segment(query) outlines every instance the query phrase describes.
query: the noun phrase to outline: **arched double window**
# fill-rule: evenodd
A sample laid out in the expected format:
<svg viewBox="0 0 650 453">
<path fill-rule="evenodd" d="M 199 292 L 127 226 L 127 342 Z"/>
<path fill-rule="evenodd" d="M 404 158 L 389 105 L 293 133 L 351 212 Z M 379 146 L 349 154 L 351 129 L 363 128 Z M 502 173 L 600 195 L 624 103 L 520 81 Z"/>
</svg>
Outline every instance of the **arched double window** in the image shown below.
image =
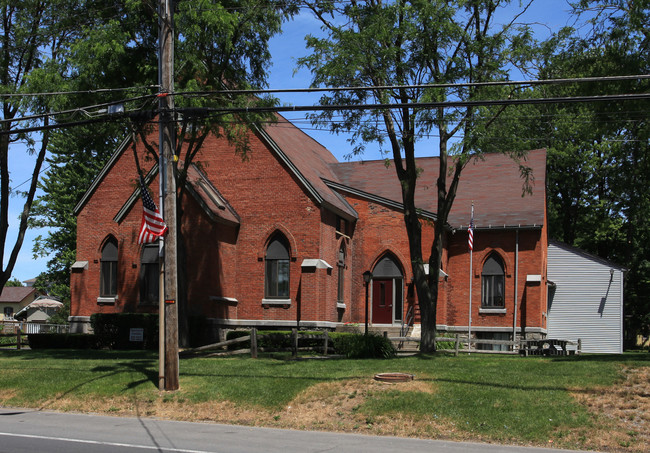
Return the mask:
<svg viewBox="0 0 650 453">
<path fill-rule="evenodd" d="M 117 274 L 118 252 L 118 247 L 116 239 L 110 236 L 106 241 L 102 249 L 101 255 L 100 280 L 100 297 L 113 297 L 117 296 Z"/>
<path fill-rule="evenodd" d="M 503 260 L 497 253 L 492 253 L 485 262 L 483 266 L 482 277 L 481 306 L 485 308 L 505 308 L 504 290 L 505 282 L 505 276 Z"/>
<path fill-rule="evenodd" d="M 290 257 L 288 241 L 282 233 L 276 233 L 269 242 L 266 252 L 265 259 L 265 299 L 290 299 Z"/>
</svg>

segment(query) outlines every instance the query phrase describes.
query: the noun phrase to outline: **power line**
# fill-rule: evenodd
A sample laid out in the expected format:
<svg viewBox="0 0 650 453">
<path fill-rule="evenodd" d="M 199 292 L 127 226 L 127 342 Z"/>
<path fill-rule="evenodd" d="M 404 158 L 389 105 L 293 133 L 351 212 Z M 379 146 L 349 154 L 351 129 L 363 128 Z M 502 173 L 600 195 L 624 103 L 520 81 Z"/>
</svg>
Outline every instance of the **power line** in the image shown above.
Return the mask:
<svg viewBox="0 0 650 453">
<path fill-rule="evenodd" d="M 544 98 L 512 99 L 483 100 L 473 101 L 455 101 L 408 103 L 390 103 L 347 105 L 292 106 L 248 107 L 180 108 L 179 112 L 204 116 L 211 113 L 219 114 L 238 113 L 261 113 L 311 111 L 365 110 L 387 110 L 408 108 L 412 109 L 474 107 L 518 105 L 535 104 L 599 102 L 606 101 L 625 101 L 650 99 L 650 93 L 637 93 L 633 94 L 600 95 L 592 96 L 579 96 Z"/>
<path fill-rule="evenodd" d="M 157 95 L 153 93 L 152 95 L 148 95 L 125 99 L 99 104 L 71 109 L 63 111 L 54 112 L 50 112 L 34 115 L 0 120 L 0 124 L 9 123 L 14 123 L 31 120 L 35 120 L 47 118 L 51 118 L 55 116 L 70 114 L 81 113 L 89 117 L 93 116 L 86 110 L 104 108 L 108 109 L 109 107 L 123 104 L 129 102 L 133 102 L 141 100 L 149 100 L 154 99 Z M 95 113 L 103 114 L 108 112 L 100 111 Z"/>
<path fill-rule="evenodd" d="M 518 85 L 539 85 L 594 82 L 606 82 L 650 79 L 650 74 L 639 74 L 635 75 L 594 77 L 551 79 L 542 79 L 526 81 L 501 81 L 434 84 L 394 85 L 366 87 L 299 88 L 275 89 L 220 90 L 164 93 L 166 95 L 196 97 L 205 97 L 216 94 L 256 94 L 289 93 L 332 92 L 351 91 L 389 90 L 404 89 L 445 88 L 480 87 Z M 62 111 L 17 118 L 0 120 L 0 124 L 10 122 L 18 122 L 26 120 L 37 119 L 70 113 L 83 113 L 90 116 L 85 110 L 121 104 L 127 102 L 151 98 L 163 93 L 159 93 L 127 99 Z M 154 88 L 159 89 L 159 84 L 142 87 L 132 87 L 108 89 L 101 89 L 82 91 L 35 93 L 0 94 L 0 97 L 78 94 L 84 94 L 108 92 L 116 92 L 146 88 Z M 299 111 L 305 110 L 304 106 L 300 106 Z"/>
<path fill-rule="evenodd" d="M 24 93 L 10 93 L 0 94 L 0 98 L 27 97 L 41 97 L 54 96 L 67 95 L 90 94 L 112 93 L 116 92 L 131 91 L 146 89 L 154 89 L 159 90 L 159 85 L 150 85 L 148 86 L 140 86 L 117 88 L 107 88 L 83 90 L 69 91 L 46 92 Z"/>
<path fill-rule="evenodd" d="M 385 110 L 409 108 L 414 109 L 421 109 L 498 106 L 519 105 L 599 102 L 608 101 L 621 101 L 644 100 L 650 99 L 650 93 L 635 93 L 629 94 L 557 97 L 549 98 L 506 99 L 470 101 L 455 101 L 412 103 L 405 104 L 399 103 L 371 104 L 345 105 L 272 106 L 258 107 L 222 107 L 182 108 L 174 110 L 178 113 L 186 114 L 190 117 L 208 117 L 212 115 L 287 112 L 314 111 L 374 110 Z M 82 125 L 105 121 L 116 121 L 126 117 L 141 117 L 146 114 L 157 115 L 156 109 L 150 112 L 139 110 L 135 111 L 114 114 L 109 117 L 103 116 L 92 118 L 88 120 L 53 124 L 28 128 L 0 131 L 0 135 L 9 135 Z M 136 99 L 151 98 L 151 96 L 144 96 Z M 3 119 L 0 123 L 10 121 Z M 40 116 L 43 117 L 50 116 L 54 114 Z M 77 109 L 73 111 L 80 111 L 83 109 Z"/>
<path fill-rule="evenodd" d="M 538 79 L 526 81 L 502 81 L 480 82 L 445 83 L 401 85 L 333 87 L 325 88 L 301 88 L 267 89 L 224 90 L 202 91 L 193 91 L 169 93 L 178 96 L 208 96 L 212 94 L 256 94 L 289 93 L 331 92 L 350 91 L 368 91 L 377 90 L 381 91 L 403 89 L 449 88 L 487 87 L 496 86 L 525 85 L 542 85 L 595 82 L 612 82 L 634 80 L 643 80 L 650 79 L 650 74 L 640 74 L 638 75 L 612 76 L 596 77 L 569 78 L 555 79 Z"/>
<path fill-rule="evenodd" d="M 402 89 L 449 88 L 478 87 L 521 85 L 541 85 L 598 82 L 613 82 L 635 80 L 645 80 L 650 79 L 650 74 L 639 74 L 637 75 L 570 78 L 552 79 L 535 79 L 531 80 L 451 83 L 416 84 L 404 85 L 364 86 L 333 87 L 325 88 L 297 88 L 275 89 L 260 89 L 193 91 L 168 93 L 169 95 L 182 96 L 207 96 L 213 94 L 258 94 L 328 92 L 351 91 L 391 90 Z M 51 96 L 81 94 L 89 94 L 108 93 L 149 89 L 160 89 L 160 85 L 139 86 L 69 91 L 25 93 L 16 93 L 0 94 L 0 98 Z"/>
</svg>

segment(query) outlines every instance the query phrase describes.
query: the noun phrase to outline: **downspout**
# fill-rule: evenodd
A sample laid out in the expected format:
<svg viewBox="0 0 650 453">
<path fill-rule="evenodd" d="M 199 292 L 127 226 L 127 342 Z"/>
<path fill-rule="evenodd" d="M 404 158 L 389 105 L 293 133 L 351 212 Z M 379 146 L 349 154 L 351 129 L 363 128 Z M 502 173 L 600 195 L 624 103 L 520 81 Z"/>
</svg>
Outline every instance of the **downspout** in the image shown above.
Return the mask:
<svg viewBox="0 0 650 453">
<path fill-rule="evenodd" d="M 519 242 L 519 231 L 517 228 L 516 233 L 515 256 L 515 267 L 514 296 L 514 306 L 513 329 L 513 352 L 515 347 L 514 343 L 516 340 L 517 316 L 518 302 L 518 264 Z"/>
</svg>

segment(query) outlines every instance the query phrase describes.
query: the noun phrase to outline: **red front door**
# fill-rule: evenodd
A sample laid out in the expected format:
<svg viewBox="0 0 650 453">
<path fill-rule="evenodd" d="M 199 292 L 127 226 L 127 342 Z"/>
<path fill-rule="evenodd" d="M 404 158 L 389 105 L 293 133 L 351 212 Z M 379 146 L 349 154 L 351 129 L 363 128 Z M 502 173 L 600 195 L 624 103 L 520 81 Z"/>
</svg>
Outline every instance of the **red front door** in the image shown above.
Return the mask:
<svg viewBox="0 0 650 453">
<path fill-rule="evenodd" d="M 373 280 L 372 291 L 372 320 L 373 324 L 392 324 L 393 320 L 393 279 L 387 279 L 385 280 Z"/>
</svg>

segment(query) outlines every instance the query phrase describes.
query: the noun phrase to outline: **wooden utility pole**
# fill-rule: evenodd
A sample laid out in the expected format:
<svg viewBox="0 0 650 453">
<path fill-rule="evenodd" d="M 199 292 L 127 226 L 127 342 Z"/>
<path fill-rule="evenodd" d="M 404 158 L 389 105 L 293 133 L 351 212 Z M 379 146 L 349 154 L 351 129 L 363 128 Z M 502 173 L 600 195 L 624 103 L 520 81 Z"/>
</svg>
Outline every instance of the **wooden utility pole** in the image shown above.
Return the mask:
<svg viewBox="0 0 650 453">
<path fill-rule="evenodd" d="M 163 194 L 164 201 L 163 216 L 169 230 L 165 238 L 164 257 L 165 282 L 164 287 L 164 312 L 158 315 L 164 315 L 165 336 L 164 367 L 164 390 L 177 390 L 179 386 L 178 321 L 177 290 L 177 230 L 176 185 L 174 170 L 175 140 L 174 95 L 174 57 L 173 0 L 159 0 L 159 67 L 160 97 L 159 101 L 160 119 L 160 156 L 161 162 L 159 166 L 164 189 Z"/>
</svg>

